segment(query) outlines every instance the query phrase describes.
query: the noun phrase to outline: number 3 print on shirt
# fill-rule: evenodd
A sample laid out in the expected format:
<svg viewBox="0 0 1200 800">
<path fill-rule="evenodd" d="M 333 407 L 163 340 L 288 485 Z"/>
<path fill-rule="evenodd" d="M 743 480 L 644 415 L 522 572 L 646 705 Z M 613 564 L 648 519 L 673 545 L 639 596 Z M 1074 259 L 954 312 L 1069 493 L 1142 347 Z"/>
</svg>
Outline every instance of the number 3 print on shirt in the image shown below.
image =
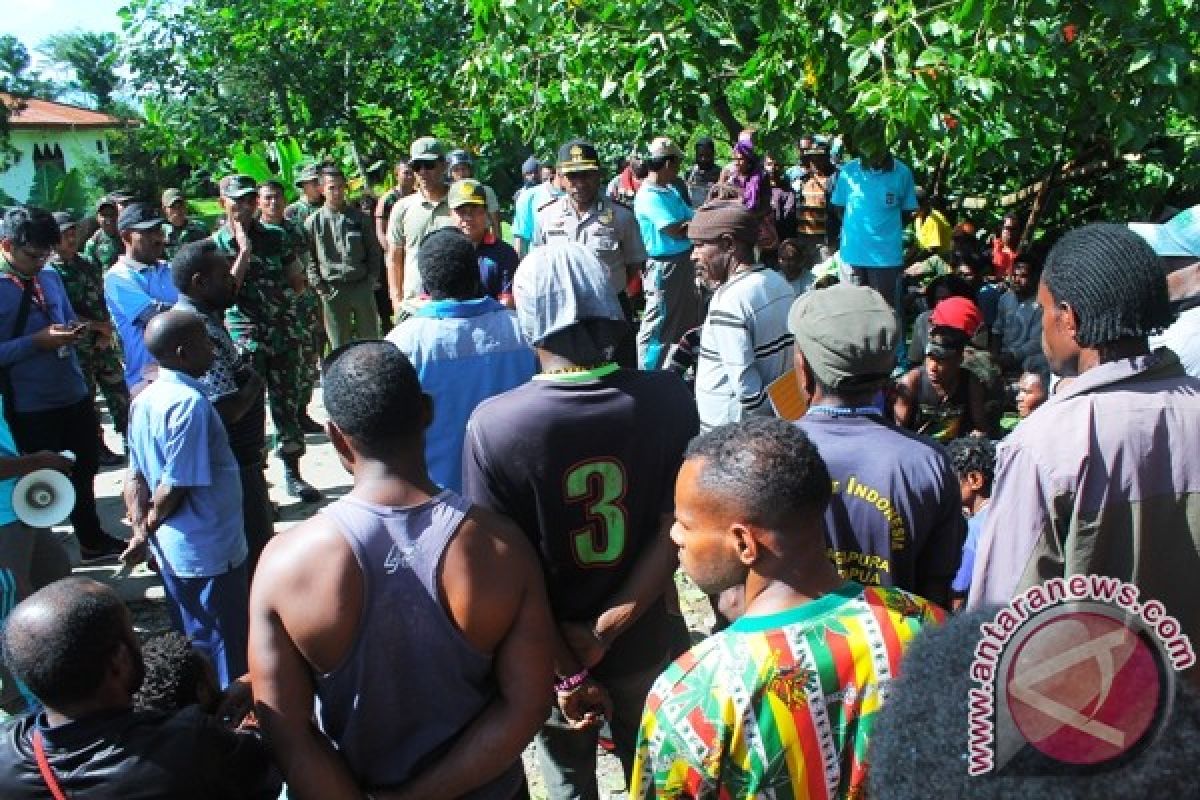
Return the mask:
<svg viewBox="0 0 1200 800">
<path fill-rule="evenodd" d="M 609 566 L 620 560 L 625 549 L 628 514 L 622 503 L 626 492 L 625 471 L 618 460 L 604 458 L 586 461 L 571 468 L 565 475 L 565 496 L 569 503 L 585 503 L 584 511 L 588 518 L 588 527 L 571 532 L 572 550 L 577 563 L 584 568 Z"/>
</svg>

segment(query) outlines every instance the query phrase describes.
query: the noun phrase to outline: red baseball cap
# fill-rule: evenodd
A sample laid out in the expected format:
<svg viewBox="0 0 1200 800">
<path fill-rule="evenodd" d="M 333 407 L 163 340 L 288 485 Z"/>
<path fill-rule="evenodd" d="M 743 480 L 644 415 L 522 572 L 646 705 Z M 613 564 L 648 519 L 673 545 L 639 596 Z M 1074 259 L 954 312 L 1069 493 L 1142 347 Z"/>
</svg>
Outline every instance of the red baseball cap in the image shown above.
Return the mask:
<svg viewBox="0 0 1200 800">
<path fill-rule="evenodd" d="M 983 316 L 977 305 L 970 299 L 958 296 L 951 296 L 938 303 L 931 315 L 931 327 L 947 327 L 959 330 L 969 338 L 974 336 L 983 322 Z"/>
</svg>

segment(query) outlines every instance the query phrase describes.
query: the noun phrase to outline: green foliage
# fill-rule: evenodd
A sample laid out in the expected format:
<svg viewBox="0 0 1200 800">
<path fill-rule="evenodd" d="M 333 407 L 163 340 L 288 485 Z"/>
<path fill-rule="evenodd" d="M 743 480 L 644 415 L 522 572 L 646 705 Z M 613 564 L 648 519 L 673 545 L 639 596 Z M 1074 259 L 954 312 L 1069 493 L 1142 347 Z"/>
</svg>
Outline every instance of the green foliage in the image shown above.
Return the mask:
<svg viewBox="0 0 1200 800">
<path fill-rule="evenodd" d="M 72 31 L 51 36 L 38 47 L 51 61 L 73 72 L 75 77 L 73 83 L 67 88 L 79 90 L 93 97 L 99 109 L 108 110 L 113 107 L 113 95 L 122 84 L 116 70 L 121 66 L 116 34 L 110 33 Z"/>
<path fill-rule="evenodd" d="M 258 143 L 252 146 L 236 145 L 231 153 L 228 172 L 250 176 L 260 184 L 273 179 L 283 182 L 285 197 L 289 203 L 299 196 L 294 184 L 294 178 L 301 166 L 314 161 L 312 157 L 305 155 L 299 143 L 290 136 L 281 140 L 268 144 Z"/>
<path fill-rule="evenodd" d="M 1176 177 L 1184 162 L 1163 142 L 1197 126 L 1197 8 L 1194 0 L 968 0 L 959 3 L 940 0 L 721 0 L 472 0 L 478 49 L 466 68 L 478 125 L 485 130 L 520 129 L 529 141 L 550 143 L 584 129 L 594 136 L 670 134 L 684 141 L 716 129 L 732 139 L 743 126 L 757 129 L 757 140 L 778 153 L 802 130 L 844 133 L 852 146 L 870 139 L 888 141 L 928 185 L 961 195 L 981 195 L 993 202 L 1068 164 L 1078 165 L 1137 153 Z M 1111 207 L 1094 189 L 1051 210 L 1052 224 L 1094 204 L 1098 213 Z M 1186 185 L 1176 180 L 1175 197 Z"/>
<path fill-rule="evenodd" d="M 124 12 L 129 63 L 144 88 L 145 123 L 135 136 L 159 166 L 179 171 L 216 170 L 230 147 L 295 138 L 317 157 L 335 159 L 353 177 L 376 158 L 391 161 L 416 136 L 432 133 L 480 154 L 479 175 L 500 189 L 530 149 L 545 157 L 570 136 L 589 135 L 610 163 L 632 145 L 666 133 L 685 145 L 704 133 L 726 142 L 750 126 L 763 146 L 787 162 L 794 136 L 805 131 L 843 134 L 851 150 L 883 140 L 913 167 L 923 185 L 943 195 L 983 197 L 998 217 L 1001 197 L 1076 168 L 1108 164 L 1042 193 L 1028 191 L 1013 208 L 1027 214 L 1036 206 L 1044 227 L 1054 228 L 1094 218 L 1151 217 L 1165 204 L 1184 206 L 1199 201 L 1200 110 L 1200 0 L 571 0 L 325 0 L 132 0 Z"/>
<path fill-rule="evenodd" d="M 52 93 L 52 85 L 43 80 L 37 72 L 31 69 L 31 61 L 28 51 L 15 36 L 4 34 L 0 36 L 0 92 L 22 97 L 43 96 Z M 9 140 L 9 118 L 11 111 L 7 102 L 0 102 L 0 172 L 11 164 L 17 153 L 11 146 Z"/>
<path fill-rule="evenodd" d="M 77 215 L 84 215 L 91 209 L 93 200 L 90 194 L 86 180 L 81 171 L 74 168 L 64 173 L 60 170 L 43 168 L 38 171 L 26 204 L 56 211 L 70 211 Z"/>
<path fill-rule="evenodd" d="M 349 140 L 365 161 L 393 157 L 414 137 L 437 127 L 437 121 L 462 113 L 452 91 L 453 78 L 461 60 L 458 51 L 466 45 L 469 22 L 463 9 L 445 0 L 281 0 L 265 6 L 256 0 L 133 0 L 124 11 L 130 66 L 138 75 L 147 95 L 162 111 L 152 124 L 154 137 L 176 143 L 189 163 L 211 163 L 232 144 L 271 141 L 287 135 L 300 139 L 311 152 L 328 155 Z"/>
</svg>

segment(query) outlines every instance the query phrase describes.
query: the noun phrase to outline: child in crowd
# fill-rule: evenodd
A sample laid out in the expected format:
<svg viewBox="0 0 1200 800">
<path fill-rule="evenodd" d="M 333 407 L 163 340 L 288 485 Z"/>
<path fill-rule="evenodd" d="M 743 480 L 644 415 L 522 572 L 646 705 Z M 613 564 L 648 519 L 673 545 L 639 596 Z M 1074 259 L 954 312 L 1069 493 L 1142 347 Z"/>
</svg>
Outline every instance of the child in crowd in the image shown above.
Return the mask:
<svg viewBox="0 0 1200 800">
<path fill-rule="evenodd" d="M 190 705 L 198 705 L 205 713 L 214 714 L 221 699 L 221 692 L 212 663 L 202 653 L 195 649 L 187 638 L 178 632 L 170 631 L 154 636 L 145 641 L 142 647 L 145 675 L 143 682 L 134 699 L 136 709 L 169 712 L 178 711 Z"/>
<path fill-rule="evenodd" d="M 951 584 L 952 596 L 952 610 L 957 611 L 963 604 L 971 582 L 976 545 L 988 513 L 996 460 L 995 444 L 987 438 L 972 436 L 952 440 L 947 447 L 947 451 L 959 480 L 963 508 L 969 522 L 960 567 Z"/>
</svg>

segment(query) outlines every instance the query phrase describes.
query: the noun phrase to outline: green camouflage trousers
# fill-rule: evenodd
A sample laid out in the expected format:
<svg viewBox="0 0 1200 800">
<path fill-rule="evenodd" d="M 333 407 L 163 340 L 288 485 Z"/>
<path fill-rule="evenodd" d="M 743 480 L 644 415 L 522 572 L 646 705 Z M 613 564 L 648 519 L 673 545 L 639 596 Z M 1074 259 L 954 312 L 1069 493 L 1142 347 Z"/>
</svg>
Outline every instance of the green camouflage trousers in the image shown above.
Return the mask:
<svg viewBox="0 0 1200 800">
<path fill-rule="evenodd" d="M 85 343 L 93 334 L 87 334 L 76 349 L 80 365 L 89 389 L 89 396 L 94 398 L 98 387 L 103 397 L 112 418 L 115 430 L 123 436 L 127 430 L 130 400 L 124 377 L 124 369 L 119 351 L 115 345 L 99 346 L 92 342 Z"/>
<path fill-rule="evenodd" d="M 295 316 L 300 325 L 299 335 L 300 365 L 300 412 L 304 413 L 311 401 L 314 388 L 318 378 L 320 361 L 324 352 L 325 338 L 324 326 L 322 322 L 319 299 L 315 291 L 310 287 L 296 297 Z"/>
<path fill-rule="evenodd" d="M 287 314 L 270 328 L 260 325 L 230 325 L 230 333 L 243 357 L 264 380 L 267 388 L 269 410 L 275 429 L 275 452 L 277 456 L 302 455 L 305 450 L 304 434 L 299 425 L 302 379 L 301 357 L 299 345 L 300 334 L 306 332 L 299 329 L 298 320 L 293 314 Z"/>
</svg>

